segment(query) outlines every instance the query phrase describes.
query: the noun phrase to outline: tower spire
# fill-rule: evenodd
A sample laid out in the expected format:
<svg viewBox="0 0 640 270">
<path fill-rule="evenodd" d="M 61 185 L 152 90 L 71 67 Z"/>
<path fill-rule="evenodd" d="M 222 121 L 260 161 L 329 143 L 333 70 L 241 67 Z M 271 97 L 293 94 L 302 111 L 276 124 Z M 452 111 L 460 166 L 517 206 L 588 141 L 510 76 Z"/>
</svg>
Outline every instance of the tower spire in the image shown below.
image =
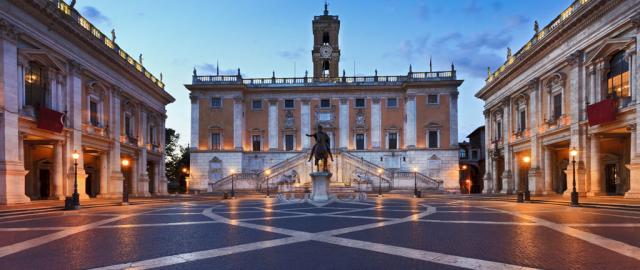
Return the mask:
<svg viewBox="0 0 640 270">
<path fill-rule="evenodd" d="M 328 5 L 327 0 L 325 0 L 324 9 L 324 15 L 328 15 L 329 14 L 328 9 Z"/>
</svg>

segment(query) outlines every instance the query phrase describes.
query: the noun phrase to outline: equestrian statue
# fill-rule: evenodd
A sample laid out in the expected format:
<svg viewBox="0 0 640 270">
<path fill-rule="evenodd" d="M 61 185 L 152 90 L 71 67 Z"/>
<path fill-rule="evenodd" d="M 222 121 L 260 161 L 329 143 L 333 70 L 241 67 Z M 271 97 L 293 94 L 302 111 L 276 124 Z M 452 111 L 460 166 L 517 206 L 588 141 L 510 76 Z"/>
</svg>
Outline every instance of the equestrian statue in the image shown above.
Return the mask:
<svg viewBox="0 0 640 270">
<path fill-rule="evenodd" d="M 320 167 L 319 163 L 322 159 L 322 171 L 328 172 L 328 159 L 330 158 L 333 163 L 333 158 L 332 154 L 330 150 L 330 137 L 322 130 L 322 126 L 318 124 L 316 133 L 310 135 L 308 134 L 304 134 L 308 137 L 313 137 L 316 143 L 314 145 L 311 150 L 311 153 L 308 160 L 309 162 L 315 157 L 314 163 L 318 171 L 320 171 Z"/>
</svg>

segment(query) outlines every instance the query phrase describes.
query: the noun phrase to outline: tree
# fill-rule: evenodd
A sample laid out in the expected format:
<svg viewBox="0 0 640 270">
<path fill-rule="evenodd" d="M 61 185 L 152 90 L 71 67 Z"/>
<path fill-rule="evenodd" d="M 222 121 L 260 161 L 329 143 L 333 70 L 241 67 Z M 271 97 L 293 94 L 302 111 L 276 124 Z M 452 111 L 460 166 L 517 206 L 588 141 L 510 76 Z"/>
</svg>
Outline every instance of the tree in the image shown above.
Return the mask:
<svg viewBox="0 0 640 270">
<path fill-rule="evenodd" d="M 180 133 L 179 135 L 174 129 L 168 128 L 165 131 L 165 152 L 166 156 L 165 163 L 165 174 L 169 182 L 169 190 L 184 192 L 186 190 L 185 175 L 182 171 L 183 167 L 189 169 L 190 155 L 189 146 L 185 147 L 179 144 Z"/>
</svg>

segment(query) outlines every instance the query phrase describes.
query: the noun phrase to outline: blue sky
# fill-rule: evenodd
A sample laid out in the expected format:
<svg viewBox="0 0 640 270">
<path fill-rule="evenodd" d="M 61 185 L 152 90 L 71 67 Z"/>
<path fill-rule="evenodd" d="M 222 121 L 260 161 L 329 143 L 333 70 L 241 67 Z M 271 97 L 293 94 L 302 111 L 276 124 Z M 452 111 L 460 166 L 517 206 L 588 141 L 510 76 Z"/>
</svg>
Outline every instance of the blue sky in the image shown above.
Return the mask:
<svg viewBox="0 0 640 270">
<path fill-rule="evenodd" d="M 176 129 L 181 135 L 181 142 L 187 145 L 190 134 L 190 104 L 184 84 L 190 83 L 193 68 L 197 67 L 199 74 L 214 73 L 217 60 L 222 72 L 234 72 L 239 67 L 244 77 L 270 77 L 273 70 L 279 77 L 302 76 L 307 69 L 311 72 L 311 55 L 312 42 L 311 21 L 314 15 L 321 15 L 323 8 L 323 0 L 120 0 L 78 0 L 76 8 L 106 34 L 115 28 L 119 45 L 131 55 L 144 54 L 144 66 L 158 76 L 162 71 L 167 90 L 176 98 L 176 102 L 168 106 L 167 127 Z M 505 60 L 507 46 L 515 52 L 533 35 L 533 21 L 538 19 L 541 28 L 554 18 L 573 1 L 567 0 L 431 0 L 334 0 L 329 2 L 329 13 L 340 16 L 341 24 L 340 38 L 341 60 L 340 69 L 345 69 L 350 76 L 354 72 L 358 75 L 372 75 L 376 68 L 381 76 L 407 74 L 410 63 L 415 71 L 427 71 L 429 56 L 433 57 L 434 70 L 448 70 L 452 61 L 456 64 L 458 78 L 466 80 L 459 90 L 459 136 L 461 140 L 477 127 L 483 125 L 482 102 L 473 96 L 484 84 L 487 65 L 494 70 Z"/>
</svg>

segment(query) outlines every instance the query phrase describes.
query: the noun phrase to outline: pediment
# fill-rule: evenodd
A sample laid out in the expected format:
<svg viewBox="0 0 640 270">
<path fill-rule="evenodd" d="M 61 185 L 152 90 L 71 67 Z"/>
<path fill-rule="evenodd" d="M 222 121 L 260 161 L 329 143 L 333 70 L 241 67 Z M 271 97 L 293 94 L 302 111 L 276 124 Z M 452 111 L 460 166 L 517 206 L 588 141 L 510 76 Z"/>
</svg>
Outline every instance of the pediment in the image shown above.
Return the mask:
<svg viewBox="0 0 640 270">
<path fill-rule="evenodd" d="M 594 60 L 607 57 L 613 53 L 617 51 L 622 50 L 634 41 L 635 39 L 631 37 L 623 37 L 619 38 L 614 38 L 608 39 L 602 42 L 594 52 L 590 54 L 586 60 L 586 64 L 594 61 Z"/>
<path fill-rule="evenodd" d="M 38 62 L 44 65 L 49 67 L 53 67 L 62 72 L 66 71 L 66 67 L 65 62 L 53 56 L 45 50 L 40 49 L 36 49 L 20 48 L 19 53 L 25 56 L 29 61 L 33 61 Z"/>
</svg>

